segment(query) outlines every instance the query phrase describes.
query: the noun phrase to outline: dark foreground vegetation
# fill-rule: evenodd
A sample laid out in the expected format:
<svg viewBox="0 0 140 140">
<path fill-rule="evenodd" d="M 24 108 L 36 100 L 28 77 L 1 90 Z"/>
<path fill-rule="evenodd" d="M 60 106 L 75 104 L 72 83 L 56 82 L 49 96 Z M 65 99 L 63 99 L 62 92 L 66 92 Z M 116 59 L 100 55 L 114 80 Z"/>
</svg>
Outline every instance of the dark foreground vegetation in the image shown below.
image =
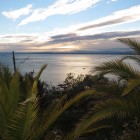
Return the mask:
<svg viewBox="0 0 140 140">
<path fill-rule="evenodd" d="M 75 78 L 74 74 L 70 73 L 62 84 L 55 86 L 48 85 L 45 83 L 39 80 L 39 78 L 46 65 L 43 66 L 35 77 L 32 72 L 24 75 L 21 75 L 17 70 L 13 75 L 9 70 L 9 69 L 1 64 L 0 67 L 0 139 L 3 140 L 94 140 L 140 140 L 140 72 L 139 68 L 140 64 L 140 44 L 133 39 L 120 39 L 119 41 L 127 45 L 134 50 L 137 55 L 133 56 L 127 56 L 119 60 L 113 60 L 102 64 L 94 69 L 95 75 L 80 75 Z M 112 74 L 118 77 L 114 80 L 110 80 L 104 77 L 107 74 Z M 134 61 L 137 65 L 137 69 L 130 64 L 128 60 Z"/>
</svg>

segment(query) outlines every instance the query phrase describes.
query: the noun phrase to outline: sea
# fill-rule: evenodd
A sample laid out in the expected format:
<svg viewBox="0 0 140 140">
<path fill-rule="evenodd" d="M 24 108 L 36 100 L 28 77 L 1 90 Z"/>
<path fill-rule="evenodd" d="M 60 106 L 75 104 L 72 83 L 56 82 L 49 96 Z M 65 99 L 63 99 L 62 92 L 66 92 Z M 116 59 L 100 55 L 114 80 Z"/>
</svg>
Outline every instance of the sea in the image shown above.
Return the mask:
<svg viewBox="0 0 140 140">
<path fill-rule="evenodd" d="M 104 62 L 106 62 L 110 60 L 120 59 L 124 57 L 124 55 L 104 54 L 50 54 L 32 53 L 15 53 L 15 56 L 16 66 L 23 75 L 27 72 L 35 71 L 35 75 L 40 69 L 43 64 L 47 64 L 47 66 L 45 70 L 43 72 L 40 78 L 42 79 L 40 80 L 47 82 L 48 84 L 57 85 L 63 82 L 67 76 L 67 74 L 71 73 L 75 74 L 75 77 L 81 74 L 85 75 L 86 74 L 94 74 L 94 68 Z M 0 53 L 0 60 L 1 62 L 9 67 L 12 72 L 14 68 L 13 64 L 12 53 Z"/>
</svg>

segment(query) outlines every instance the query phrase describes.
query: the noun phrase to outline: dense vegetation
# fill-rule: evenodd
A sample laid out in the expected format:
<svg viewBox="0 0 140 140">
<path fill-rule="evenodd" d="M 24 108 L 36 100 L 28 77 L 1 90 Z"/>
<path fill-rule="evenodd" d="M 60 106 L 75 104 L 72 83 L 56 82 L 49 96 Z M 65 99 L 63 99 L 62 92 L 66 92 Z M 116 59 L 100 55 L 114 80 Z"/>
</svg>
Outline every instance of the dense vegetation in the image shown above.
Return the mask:
<svg viewBox="0 0 140 140">
<path fill-rule="evenodd" d="M 93 70 L 97 75 L 80 75 L 75 78 L 74 74 L 70 73 L 62 84 L 55 86 L 48 85 L 45 83 L 39 80 L 39 78 L 46 65 L 43 66 L 35 77 L 33 73 L 22 75 L 17 70 L 13 75 L 9 70 L 9 69 L 1 64 L 0 67 L 0 139 L 5 140 L 93 140 L 139 140 L 140 138 L 140 72 L 139 68 L 140 62 L 140 43 L 133 39 L 120 39 L 119 41 L 129 46 L 137 54 L 132 56 L 127 56 L 119 60 L 113 60 L 102 64 Z M 106 74 L 110 74 L 116 76 L 116 78 L 111 80 L 105 77 Z M 135 63 L 136 67 L 129 62 L 130 60 Z"/>
</svg>

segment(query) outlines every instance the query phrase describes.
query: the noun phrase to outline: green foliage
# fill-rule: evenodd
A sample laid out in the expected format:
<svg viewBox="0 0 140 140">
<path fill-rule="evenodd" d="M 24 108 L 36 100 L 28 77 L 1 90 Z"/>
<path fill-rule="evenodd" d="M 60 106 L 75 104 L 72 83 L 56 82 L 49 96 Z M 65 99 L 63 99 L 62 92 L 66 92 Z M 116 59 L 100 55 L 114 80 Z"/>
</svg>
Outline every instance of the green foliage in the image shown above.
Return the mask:
<svg viewBox="0 0 140 140">
<path fill-rule="evenodd" d="M 133 56 L 127 57 L 127 56 L 120 60 L 115 60 L 107 62 L 104 63 L 99 66 L 96 67 L 95 70 L 99 75 L 103 76 L 107 74 L 112 74 L 116 76 L 118 76 L 117 82 L 115 82 L 109 81 L 106 86 L 101 87 L 98 91 L 99 93 L 100 91 L 99 97 L 103 99 L 101 100 L 100 100 L 94 104 L 94 105 L 91 112 L 87 115 L 78 123 L 76 127 L 65 139 L 68 140 L 76 139 L 81 136 L 82 137 L 88 137 L 84 134 L 87 132 L 91 132 L 87 130 L 97 130 L 92 132 L 92 138 L 96 139 L 96 134 L 98 130 L 99 138 L 103 139 L 99 130 L 102 129 L 104 130 L 101 132 L 105 132 L 106 128 L 111 130 L 107 132 L 111 134 L 107 137 L 108 134 L 103 133 L 106 135 L 104 139 L 115 139 L 119 140 L 132 139 L 140 139 L 139 131 L 140 113 L 140 93 L 139 95 L 140 83 L 139 79 L 140 77 L 140 72 L 138 68 L 136 70 L 130 63 L 126 62 L 122 62 L 128 58 L 133 60 L 134 61 L 139 62 L 140 50 L 140 45 L 136 40 L 132 39 L 119 39 L 119 41 L 128 45 L 134 50 L 137 55 L 138 56 Z M 138 122 L 132 125 L 132 121 L 133 123 L 136 117 Z M 110 137 L 114 132 L 116 133 L 114 137 Z M 128 128 L 124 127 L 125 124 L 128 124 Z M 114 127 L 118 125 L 119 123 L 119 128 Z M 121 132 L 123 131 L 124 133 Z"/>
<path fill-rule="evenodd" d="M 100 66 L 95 67 L 95 71 L 100 72 L 98 73 L 102 75 L 109 74 L 113 74 L 120 77 L 122 79 L 127 79 L 127 80 L 131 78 L 138 78 L 136 77 L 140 76 L 139 72 L 138 70 L 133 68 L 131 65 L 120 60 L 116 60 L 107 62 L 104 63 Z"/>
<path fill-rule="evenodd" d="M 21 76 L 19 72 L 17 71 L 12 75 L 8 70 L 8 68 L 4 67 L 5 66 L 0 67 L 1 74 L 0 85 L 0 133 L 0 139 L 7 140 L 26 140 L 28 139 L 33 140 L 48 139 L 51 137 L 52 133 L 56 128 L 55 123 L 66 110 L 76 103 L 82 99 L 91 95 L 95 94 L 95 91 L 89 91 L 83 92 L 72 98 L 66 100 L 66 95 L 65 95 L 60 99 L 54 100 L 54 102 L 45 109 L 47 110 L 42 110 L 40 105 L 41 99 L 44 96 L 40 97 L 38 92 L 39 92 L 38 88 L 39 82 L 39 78 L 41 74 L 46 67 L 44 64 L 34 79 L 29 75 Z M 57 135 L 53 135 L 54 139 L 58 136 Z M 4 69 L 7 72 L 3 72 Z M 4 78 L 9 78 L 7 79 Z M 8 82 L 5 81 L 10 81 Z"/>
</svg>

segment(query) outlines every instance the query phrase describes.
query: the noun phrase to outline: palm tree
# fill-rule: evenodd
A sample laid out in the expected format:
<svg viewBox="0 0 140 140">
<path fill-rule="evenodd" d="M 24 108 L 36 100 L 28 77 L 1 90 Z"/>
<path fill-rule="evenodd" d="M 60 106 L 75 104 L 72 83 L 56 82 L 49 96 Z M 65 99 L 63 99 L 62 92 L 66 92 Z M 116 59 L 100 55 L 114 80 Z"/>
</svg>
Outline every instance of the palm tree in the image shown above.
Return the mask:
<svg viewBox="0 0 140 140">
<path fill-rule="evenodd" d="M 77 137 L 82 136 L 87 133 L 92 133 L 101 129 L 107 129 L 105 128 L 115 129 L 113 125 L 113 123 L 111 119 L 113 119 L 120 122 L 123 120 L 129 124 L 130 120 L 134 120 L 136 118 L 140 123 L 140 93 L 139 95 L 140 89 L 140 70 L 135 68 L 130 63 L 126 62 L 123 61 L 126 59 L 131 59 L 139 64 L 140 60 L 140 43 L 133 39 L 119 39 L 119 41 L 128 45 L 134 50 L 137 55 L 135 56 L 127 56 L 120 60 L 115 60 L 107 62 L 104 63 L 99 66 L 96 67 L 95 70 L 100 75 L 112 74 L 118 77 L 118 81 L 116 82 L 111 82 L 110 80 L 110 85 L 109 85 L 106 90 L 101 88 L 101 93 L 104 97 L 104 94 L 110 95 L 109 96 L 101 101 L 96 103 L 97 104 L 93 107 L 92 112 L 85 116 L 80 123 L 76 126 L 75 130 L 71 133 L 64 139 L 69 140 L 79 138 Z M 135 138 L 139 139 L 140 137 L 139 135 L 135 136 Z M 123 121 L 121 126 L 123 129 L 124 122 Z M 130 140 L 133 138 L 129 137 Z M 113 86 L 113 91 L 112 89 Z"/>
<path fill-rule="evenodd" d="M 56 121 L 63 113 L 65 111 L 71 106 L 76 103 L 80 100 L 95 93 L 95 91 L 89 91 L 83 92 L 69 100 L 66 101 L 66 95 L 63 96 L 60 100 L 56 101 L 49 107 L 43 112 L 40 111 L 40 107 L 39 102 L 40 100 L 38 95 L 37 97 L 38 80 L 41 74 L 46 67 L 46 65 L 43 65 L 38 73 L 34 79 L 34 81 L 32 85 L 28 78 L 29 77 L 25 77 L 24 82 L 24 84 L 20 82 L 20 73 L 17 71 L 12 75 L 9 70 L 9 69 L 2 65 L 0 65 L 0 139 L 3 140 L 29 140 L 27 139 L 33 140 L 50 139 L 51 132 L 54 130 Z M 55 137 L 51 140 L 56 139 Z"/>
<path fill-rule="evenodd" d="M 140 80 L 140 43 L 135 40 L 135 39 L 126 38 L 124 39 L 119 39 L 119 41 L 127 45 L 134 51 L 135 55 L 130 56 L 126 56 L 124 57 L 120 60 L 115 60 L 103 63 L 101 66 L 97 66 L 95 69 L 95 71 L 99 72 L 99 74 L 103 75 L 108 74 L 112 74 L 118 76 L 118 77 L 120 81 L 125 80 L 127 86 L 124 92 L 124 95 L 129 93 L 134 89 L 139 91 Z M 127 59 L 130 59 L 134 61 L 137 66 L 137 68 L 133 67 L 131 63 L 125 62 L 123 61 Z"/>
</svg>

